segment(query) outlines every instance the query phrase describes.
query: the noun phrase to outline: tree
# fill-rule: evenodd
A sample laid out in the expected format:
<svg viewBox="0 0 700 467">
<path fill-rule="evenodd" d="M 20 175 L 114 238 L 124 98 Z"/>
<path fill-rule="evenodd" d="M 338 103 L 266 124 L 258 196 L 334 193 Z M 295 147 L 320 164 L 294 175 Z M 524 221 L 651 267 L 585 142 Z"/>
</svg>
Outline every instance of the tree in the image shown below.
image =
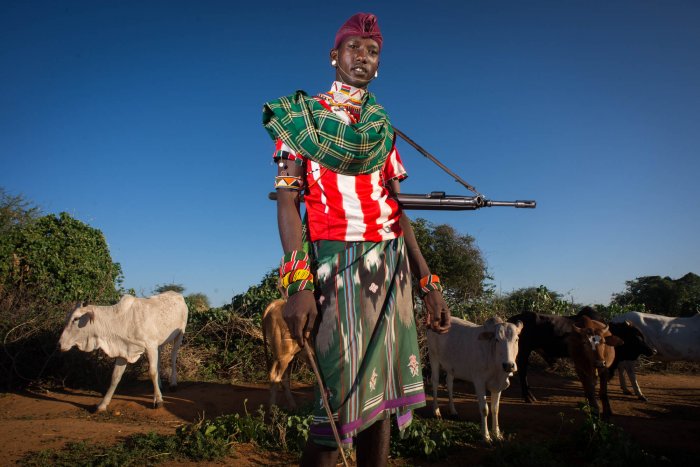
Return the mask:
<svg viewBox="0 0 700 467">
<path fill-rule="evenodd" d="M 35 218 L 29 211 L 26 216 L 9 217 L 9 229 L 0 236 L 0 388 L 24 384 L 36 378 L 49 376 L 62 365 L 63 357 L 56 355 L 56 344 L 66 313 L 76 301 L 86 301 L 99 304 L 115 304 L 121 292 L 122 274 L 120 265 L 112 261 L 107 244 L 102 232 L 64 213 Z M 79 360 L 83 368 L 88 361 L 95 363 L 100 359 L 84 358 Z M 57 359 L 53 368 L 46 365 L 53 357 Z"/>
<path fill-rule="evenodd" d="M 173 291 L 179 293 L 183 293 L 186 288 L 180 284 L 171 283 L 169 284 L 165 284 L 156 286 L 154 290 L 154 294 L 160 294 L 169 291 Z"/>
<path fill-rule="evenodd" d="M 119 291 L 123 277 L 120 265 L 112 261 L 106 241 L 101 231 L 91 227 L 65 213 L 58 215 L 46 215 L 14 230 L 9 243 L 3 249 L 1 277 L 0 304 L 17 306 L 22 305 L 21 300 L 40 307 L 49 307 L 69 302 L 88 301 L 95 303 L 112 303 L 118 299 Z"/>
<path fill-rule="evenodd" d="M 431 272 L 439 276 L 445 290 L 444 294 L 450 306 L 476 299 L 484 293 L 485 281 L 491 278 L 488 274 L 485 262 L 472 236 L 457 233 L 454 228 L 447 224 L 435 225 L 421 218 L 412 221 L 413 229 L 418 243 Z"/>
<path fill-rule="evenodd" d="M 669 277 L 651 276 L 644 276 L 625 282 L 627 289 L 623 292 L 613 295 L 612 303 L 623 306 L 636 306 L 643 307 L 650 312 L 657 314 L 669 316 L 689 316 L 700 311 L 700 276 L 693 273 L 689 273 L 684 276 L 675 280 Z"/>
<path fill-rule="evenodd" d="M 505 299 L 507 314 L 510 315 L 517 314 L 526 311 L 533 311 L 539 313 L 563 315 L 568 315 L 577 311 L 580 305 L 572 303 L 566 302 L 561 294 L 555 291 L 549 290 L 544 284 L 537 287 L 530 287 L 517 289 L 507 295 Z"/>
<path fill-rule="evenodd" d="M 7 193 L 4 188 L 0 187 L 0 236 L 7 235 L 11 229 L 24 226 L 35 220 L 39 216 L 40 212 L 39 208 L 35 206 L 21 195 L 13 196 Z"/>
<path fill-rule="evenodd" d="M 205 294 L 201 293 L 194 293 L 186 296 L 184 301 L 188 304 L 188 309 L 192 312 L 206 312 L 211 308 L 210 303 L 208 298 Z"/>
<path fill-rule="evenodd" d="M 262 317 L 262 313 L 270 302 L 281 297 L 278 287 L 278 279 L 279 277 L 278 268 L 274 268 L 267 272 L 258 285 L 251 286 L 245 293 L 239 294 L 233 297 L 231 305 L 232 309 L 242 316 L 255 319 L 256 321 L 260 321 Z"/>
</svg>

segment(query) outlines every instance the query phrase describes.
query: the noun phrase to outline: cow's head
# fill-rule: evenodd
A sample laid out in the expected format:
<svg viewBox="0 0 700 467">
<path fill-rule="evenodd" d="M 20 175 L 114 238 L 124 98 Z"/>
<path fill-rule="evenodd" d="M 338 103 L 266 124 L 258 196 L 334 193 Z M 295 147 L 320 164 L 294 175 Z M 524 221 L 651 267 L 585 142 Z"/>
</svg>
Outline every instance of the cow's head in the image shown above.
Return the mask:
<svg viewBox="0 0 700 467">
<path fill-rule="evenodd" d="M 518 337 L 523 328 L 523 324 L 520 320 L 515 324 L 509 323 L 505 323 L 499 318 L 491 318 L 484 323 L 485 331 L 481 332 L 478 337 L 479 340 L 487 340 L 491 342 L 494 349 L 494 361 L 500 363 L 502 369 L 510 375 L 517 371 L 517 366 L 516 361 L 518 350 Z"/>
<path fill-rule="evenodd" d="M 604 368 L 611 365 L 614 358 L 614 352 L 613 347 L 622 345 L 624 341 L 610 332 L 608 325 L 598 321 L 592 320 L 584 315 L 582 322 L 583 326 L 574 325 L 573 329 L 580 336 L 583 353 L 592 361 L 594 366 L 598 368 Z"/>
<path fill-rule="evenodd" d="M 650 357 L 657 353 L 656 349 L 647 343 L 641 331 L 629 321 L 627 320 L 623 322 L 611 324 L 611 329 L 613 333 L 624 341 L 624 345 L 615 350 L 620 351 L 625 360 L 633 360 L 642 355 Z"/>
<path fill-rule="evenodd" d="M 82 306 L 78 303 L 67 315 L 65 325 L 59 341 L 61 351 L 69 351 L 73 346 L 77 346 L 79 350 L 90 352 L 98 347 L 97 340 L 92 329 L 90 329 L 94 326 L 95 316 L 94 306 Z"/>
</svg>

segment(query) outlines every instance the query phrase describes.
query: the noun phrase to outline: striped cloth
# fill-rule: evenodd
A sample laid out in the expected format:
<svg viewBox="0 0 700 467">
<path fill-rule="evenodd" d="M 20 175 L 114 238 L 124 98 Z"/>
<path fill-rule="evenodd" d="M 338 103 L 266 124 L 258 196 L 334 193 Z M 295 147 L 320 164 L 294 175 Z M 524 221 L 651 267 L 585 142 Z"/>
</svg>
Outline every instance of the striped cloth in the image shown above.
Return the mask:
<svg viewBox="0 0 700 467">
<path fill-rule="evenodd" d="M 299 162 L 305 166 L 305 204 L 309 222 L 309 236 L 310 240 L 377 241 L 390 240 L 402 234 L 398 221 L 401 215 L 400 207 L 394 198 L 390 196 L 386 186 L 389 181 L 406 179 L 407 175 L 398 152 L 393 146 L 383 166 L 378 170 L 368 174 L 354 176 L 341 174 L 326 168 L 317 162 L 307 158 L 296 152 L 279 138 L 276 142 L 273 158 L 282 158 Z M 332 84 L 330 91 L 319 95 L 316 100 L 349 125 L 359 120 L 362 102 L 366 91 L 337 81 Z"/>
<path fill-rule="evenodd" d="M 412 409 L 426 405 L 411 293 L 410 274 L 403 236 L 389 241 L 379 242 L 351 242 L 321 241 L 313 244 L 318 261 L 319 305 L 321 320 L 314 344 L 320 371 L 327 389 L 331 408 L 338 423 L 338 430 L 344 443 L 352 443 L 352 437 L 375 422 L 395 413 L 400 430 L 404 428 L 412 421 Z M 317 386 L 314 407 L 314 421 L 310 429 L 312 439 L 319 444 L 335 446 L 335 440 Z"/>
<path fill-rule="evenodd" d="M 339 173 L 348 175 L 367 174 L 373 172 L 382 167 L 393 146 L 394 133 L 383 107 L 377 103 L 373 94 L 369 92 L 365 93 L 362 100 L 362 108 L 359 123 L 349 124 L 321 104 L 318 99 L 309 96 L 303 91 L 297 91 L 295 94 L 267 102 L 263 107 L 263 124 L 273 140 L 281 139 L 296 152 L 304 155 Z"/>
</svg>

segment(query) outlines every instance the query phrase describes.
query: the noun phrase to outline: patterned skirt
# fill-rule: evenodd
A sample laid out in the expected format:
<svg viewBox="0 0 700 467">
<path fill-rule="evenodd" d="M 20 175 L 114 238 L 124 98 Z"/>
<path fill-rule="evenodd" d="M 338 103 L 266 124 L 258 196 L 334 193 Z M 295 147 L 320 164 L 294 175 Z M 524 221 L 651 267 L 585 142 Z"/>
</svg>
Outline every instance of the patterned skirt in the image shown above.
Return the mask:
<svg viewBox="0 0 700 467">
<path fill-rule="evenodd" d="M 375 422 L 395 413 L 401 431 L 412 421 L 412 409 L 426 405 L 411 292 L 411 279 L 403 237 L 377 243 L 367 242 L 319 241 L 314 243 L 319 287 L 318 303 L 321 319 L 315 340 L 315 348 L 321 374 L 328 393 L 329 401 L 343 443 L 352 443 L 352 437 Z M 317 386 L 314 410 L 314 419 L 309 435 L 318 444 L 336 446 L 329 421 L 322 404 L 320 391 Z"/>
</svg>

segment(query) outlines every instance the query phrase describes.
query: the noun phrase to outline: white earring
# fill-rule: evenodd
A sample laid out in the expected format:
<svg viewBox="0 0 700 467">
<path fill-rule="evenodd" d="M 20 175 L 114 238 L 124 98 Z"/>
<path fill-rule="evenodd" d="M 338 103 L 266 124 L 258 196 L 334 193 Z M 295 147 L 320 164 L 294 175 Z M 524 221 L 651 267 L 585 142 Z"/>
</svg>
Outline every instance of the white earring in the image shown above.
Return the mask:
<svg viewBox="0 0 700 467">
<path fill-rule="evenodd" d="M 377 78 L 378 76 L 378 71 L 379 70 L 375 71 L 375 76 L 373 77 Z"/>
<path fill-rule="evenodd" d="M 333 67 L 337 66 L 337 62 L 334 58 L 331 62 L 331 64 Z"/>
</svg>

